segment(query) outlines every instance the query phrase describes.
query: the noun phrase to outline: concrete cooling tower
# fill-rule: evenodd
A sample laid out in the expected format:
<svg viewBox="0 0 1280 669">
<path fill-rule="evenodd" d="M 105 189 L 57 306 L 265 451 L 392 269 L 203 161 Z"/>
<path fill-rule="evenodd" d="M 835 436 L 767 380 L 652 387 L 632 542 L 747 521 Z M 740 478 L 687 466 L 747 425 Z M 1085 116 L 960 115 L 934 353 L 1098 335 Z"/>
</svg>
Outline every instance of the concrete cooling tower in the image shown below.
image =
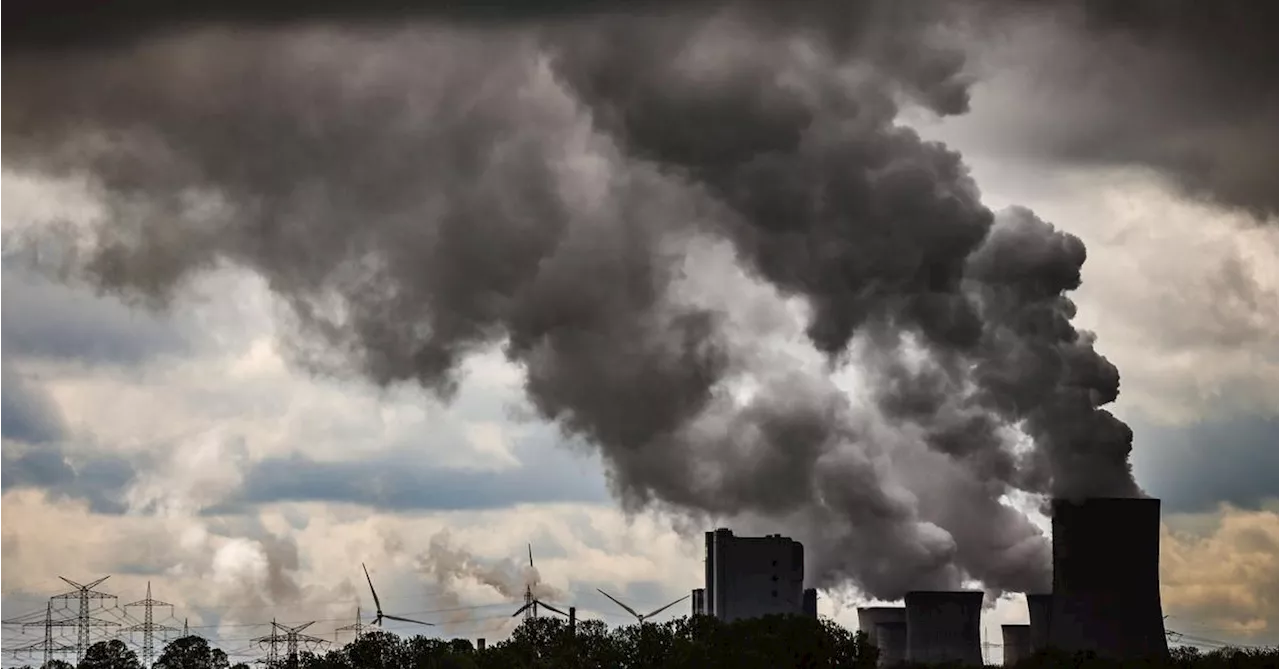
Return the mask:
<svg viewBox="0 0 1280 669">
<path fill-rule="evenodd" d="M 887 650 L 880 637 L 879 627 L 886 624 L 901 626 L 901 644 L 905 646 L 906 609 L 901 607 L 863 607 L 858 609 L 858 621 L 859 629 L 866 634 L 870 644 L 880 649 L 880 666 L 885 666 Z M 902 661 L 905 649 L 900 647 L 896 661 Z"/>
<path fill-rule="evenodd" d="M 980 617 L 984 594 L 979 591 L 912 591 L 904 597 L 907 620 L 907 662 L 955 662 L 979 665 L 983 664 L 980 634 Z"/>
<path fill-rule="evenodd" d="M 1050 641 L 1050 631 L 1052 607 L 1052 594 L 1028 594 L 1026 598 L 1030 624 L 1030 652 L 1035 653 L 1048 648 Z"/>
<path fill-rule="evenodd" d="M 1052 504 L 1053 554 L 1053 591 L 1050 626 L 1050 645 L 1069 652 L 1092 651 L 1105 658 L 1128 659 L 1168 655 L 1159 591 L 1160 501 L 1155 499 L 1092 498 L 1081 500 L 1055 499 Z"/>
<path fill-rule="evenodd" d="M 1003 666 L 1011 666 L 1031 655 L 1031 625 L 1006 624 L 1002 626 L 1002 638 Z"/>
<path fill-rule="evenodd" d="M 879 656 L 877 666 L 890 667 L 906 661 L 907 633 L 907 626 L 905 622 L 879 622 L 874 625 L 875 634 L 878 641 Z"/>
</svg>

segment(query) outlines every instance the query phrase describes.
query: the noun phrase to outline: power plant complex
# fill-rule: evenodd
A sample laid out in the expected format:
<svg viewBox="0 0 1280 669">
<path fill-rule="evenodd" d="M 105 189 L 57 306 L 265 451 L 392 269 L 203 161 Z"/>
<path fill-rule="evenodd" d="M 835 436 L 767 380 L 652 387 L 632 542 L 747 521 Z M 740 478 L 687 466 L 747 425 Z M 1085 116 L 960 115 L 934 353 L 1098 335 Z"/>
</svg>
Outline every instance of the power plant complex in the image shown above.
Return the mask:
<svg viewBox="0 0 1280 669">
<path fill-rule="evenodd" d="M 1090 498 L 1081 500 L 1056 499 L 1051 502 L 1053 551 L 1052 593 L 1026 593 L 1029 624 L 1005 625 L 1001 629 L 1005 663 L 1010 665 L 1040 650 L 1053 648 L 1068 652 L 1091 652 L 1106 658 L 1131 659 L 1168 655 L 1159 589 L 1159 500 L 1146 498 Z M 803 545 L 785 536 L 740 537 L 725 528 L 706 533 L 705 585 L 692 591 L 693 613 L 729 621 L 772 614 L 816 615 L 816 589 L 805 589 Z M 910 591 L 901 605 L 859 608 L 857 625 L 879 651 L 881 667 L 901 662 L 982 664 L 981 616 L 984 594 L 980 591 Z"/>
<path fill-rule="evenodd" d="M 1053 649 L 1070 653 L 1085 652 L 1120 661 L 1165 657 L 1169 652 L 1159 590 L 1160 500 L 1145 498 L 1088 498 L 1075 500 L 1051 500 L 1052 556 L 1051 592 L 1026 593 L 1028 624 L 1003 624 L 999 633 L 1005 664 L 1010 666 L 1040 651 Z M 738 536 L 724 527 L 705 533 L 704 586 L 645 614 L 603 589 L 598 592 L 633 617 L 641 625 L 689 597 L 693 613 L 729 622 L 772 615 L 817 616 L 817 589 L 805 586 L 805 552 L 802 543 L 778 534 L 756 537 Z M 878 649 L 878 665 L 888 667 L 901 663 L 983 665 L 982 618 L 985 593 L 978 590 L 912 590 L 904 593 L 901 606 L 870 606 L 857 609 L 858 627 L 868 643 Z M 119 624 L 95 615 L 88 602 L 115 598 L 94 589 L 105 577 L 84 585 L 67 581 L 75 590 L 52 597 L 41 621 L 32 615 L 5 623 L 44 628 L 45 638 L 14 650 L 43 653 L 47 662 L 54 654 L 71 652 L 83 659 L 96 628 Z M 278 666 L 281 658 L 296 657 L 299 649 L 329 642 L 299 632 L 309 624 L 286 626 L 272 621 L 270 634 L 252 640 L 267 653 L 268 666 Z M 127 605 L 145 608 L 143 622 L 123 628 L 125 632 L 144 632 L 143 661 L 149 665 L 154 659 L 154 638 L 176 628 L 154 623 L 152 608 L 172 606 L 151 598 L 150 583 L 146 599 Z M 575 633 L 577 607 L 540 602 L 530 581 L 522 604 L 511 617 L 535 618 L 541 611 L 566 617 L 570 636 Z M 370 625 L 379 626 L 386 620 L 428 627 L 434 623 L 384 612 L 370 572 L 361 564 L 375 611 Z M 53 600 L 79 601 L 79 614 L 71 619 L 53 619 Z M 60 627 L 76 628 L 76 644 L 61 644 L 52 634 Z M 367 626 L 356 609 L 356 623 L 334 630 L 362 632 Z M 528 547 L 529 572 L 533 572 L 533 549 Z"/>
</svg>

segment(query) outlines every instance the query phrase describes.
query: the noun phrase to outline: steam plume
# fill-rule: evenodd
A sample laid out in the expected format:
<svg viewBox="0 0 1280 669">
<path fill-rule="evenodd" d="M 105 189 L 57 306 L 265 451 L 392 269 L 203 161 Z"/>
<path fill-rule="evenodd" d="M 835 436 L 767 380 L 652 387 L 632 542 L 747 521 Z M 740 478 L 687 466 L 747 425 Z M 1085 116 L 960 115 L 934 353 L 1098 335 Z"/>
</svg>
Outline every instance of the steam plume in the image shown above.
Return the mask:
<svg viewBox="0 0 1280 669">
<path fill-rule="evenodd" d="M 909 588 L 946 588 L 975 577 L 994 590 L 1047 586 L 1046 543 L 1027 519 L 999 503 L 1005 492 L 1138 495 L 1127 462 L 1131 433 L 1101 407 L 1117 397 L 1118 373 L 1070 323 L 1084 250 L 1079 240 L 1019 209 L 996 216 L 983 205 L 959 155 L 894 123 L 899 101 L 910 98 L 940 113 L 962 113 L 968 104 L 962 57 L 945 38 L 903 11 L 867 2 L 854 13 L 811 2 L 793 10 L 706 5 L 627 18 L 598 13 L 531 28 L 500 23 L 471 29 L 426 22 L 395 28 L 194 29 L 49 57 L 21 51 L 3 66 L 12 87 L 3 118 L 5 167 L 55 174 L 88 173 L 98 180 L 111 214 L 89 243 L 83 270 L 102 286 L 164 303 L 192 275 L 227 262 L 259 272 L 290 310 L 292 353 L 313 368 L 355 372 L 378 384 L 414 382 L 448 399 L 464 357 L 499 343 L 525 371 L 528 399 L 544 418 L 589 441 L 604 455 L 614 491 L 629 509 L 656 505 L 690 514 L 785 521 L 808 546 L 819 586 L 854 584 L 875 597 L 896 598 Z M 764 353 L 730 306 L 700 299 L 686 271 L 718 244 L 728 244 L 743 286 L 764 284 L 808 305 L 807 337 L 829 366 L 821 371 Z M 432 573 L 478 576 L 477 567 L 441 543 L 423 559 Z M 866 397 L 851 398 L 829 372 L 850 364 L 869 382 Z"/>
</svg>

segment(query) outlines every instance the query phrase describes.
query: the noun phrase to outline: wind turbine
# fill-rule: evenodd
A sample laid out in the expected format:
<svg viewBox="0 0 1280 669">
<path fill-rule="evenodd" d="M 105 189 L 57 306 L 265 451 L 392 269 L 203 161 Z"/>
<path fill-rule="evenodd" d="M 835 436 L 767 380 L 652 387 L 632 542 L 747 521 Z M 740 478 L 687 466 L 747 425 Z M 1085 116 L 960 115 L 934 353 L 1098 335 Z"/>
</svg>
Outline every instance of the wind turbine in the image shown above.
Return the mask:
<svg viewBox="0 0 1280 669">
<path fill-rule="evenodd" d="M 692 593 L 684 596 L 661 607 L 647 614 L 639 614 L 636 610 L 600 589 L 596 590 L 632 615 L 636 617 L 637 621 L 642 624 L 647 620 L 690 597 Z"/>
<path fill-rule="evenodd" d="M 532 580 L 535 570 L 532 553 L 531 544 L 528 544 L 528 553 L 530 572 L 530 576 L 526 583 L 526 592 L 524 598 L 525 604 L 512 617 L 526 611 L 526 618 L 537 617 L 537 611 L 539 604 L 553 611 L 562 615 L 567 615 L 560 611 L 541 602 L 535 598 L 532 589 Z"/>
<path fill-rule="evenodd" d="M 363 569 L 370 588 L 375 607 L 376 614 L 372 622 L 373 625 L 381 628 L 383 619 L 387 619 L 429 626 L 434 626 L 434 624 L 389 614 L 384 614 L 381 608 L 380 602 L 373 585 L 366 566 L 362 562 L 362 569 Z"/>
</svg>

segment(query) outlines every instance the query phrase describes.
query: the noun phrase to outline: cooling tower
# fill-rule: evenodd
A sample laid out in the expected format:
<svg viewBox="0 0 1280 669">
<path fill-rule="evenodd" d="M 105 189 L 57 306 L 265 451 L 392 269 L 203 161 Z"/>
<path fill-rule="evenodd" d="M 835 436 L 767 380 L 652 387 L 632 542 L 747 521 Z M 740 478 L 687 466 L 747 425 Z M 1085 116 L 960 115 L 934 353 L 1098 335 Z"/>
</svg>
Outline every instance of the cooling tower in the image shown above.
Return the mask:
<svg viewBox="0 0 1280 669">
<path fill-rule="evenodd" d="M 915 591 L 906 593 L 905 600 L 907 631 L 906 660 L 910 662 L 955 662 L 978 665 L 983 664 L 980 635 L 980 621 L 983 593 L 979 591 Z"/>
<path fill-rule="evenodd" d="M 906 609 L 901 607 L 862 607 L 857 609 L 859 629 L 866 634 L 870 643 L 878 646 L 876 625 L 882 623 L 906 623 Z"/>
<path fill-rule="evenodd" d="M 1002 624 L 1003 666 L 1011 666 L 1031 655 L 1031 625 Z"/>
<path fill-rule="evenodd" d="M 1053 553 L 1053 592 L 1050 625 L 1050 645 L 1070 652 L 1091 651 L 1105 658 L 1132 659 L 1167 655 L 1168 649 L 1163 622 L 1158 573 L 1160 526 L 1160 502 L 1156 499 L 1095 498 L 1080 500 L 1055 499 L 1052 505 Z"/>
<path fill-rule="evenodd" d="M 906 657 L 907 635 L 907 627 L 905 622 L 880 622 L 873 625 L 873 633 L 878 641 L 879 657 L 877 667 L 890 667 L 905 661 Z"/>
<path fill-rule="evenodd" d="M 1052 605 L 1052 594 L 1028 594 L 1026 598 L 1030 624 L 1030 652 L 1035 653 L 1049 647 Z"/>
</svg>

